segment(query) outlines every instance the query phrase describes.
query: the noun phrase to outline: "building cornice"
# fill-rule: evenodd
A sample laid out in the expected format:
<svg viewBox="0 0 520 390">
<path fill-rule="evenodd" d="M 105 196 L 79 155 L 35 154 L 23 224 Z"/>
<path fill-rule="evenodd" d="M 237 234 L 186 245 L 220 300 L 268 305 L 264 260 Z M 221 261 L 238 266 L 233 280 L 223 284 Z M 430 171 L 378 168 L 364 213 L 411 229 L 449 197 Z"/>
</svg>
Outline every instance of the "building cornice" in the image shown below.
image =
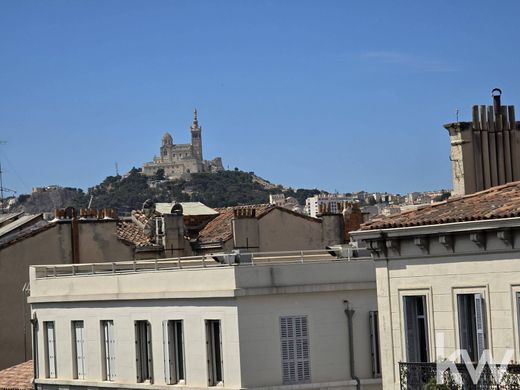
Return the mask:
<svg viewBox="0 0 520 390">
<path fill-rule="evenodd" d="M 385 237 L 390 238 L 398 238 L 411 237 L 421 235 L 427 235 L 461 233 L 474 231 L 491 230 L 497 230 L 511 228 L 520 227 L 520 217 L 514 217 L 510 218 L 501 218 L 473 221 L 469 221 L 416 226 L 367 230 L 361 230 L 350 232 L 351 236 L 357 240 L 367 240 Z"/>
</svg>

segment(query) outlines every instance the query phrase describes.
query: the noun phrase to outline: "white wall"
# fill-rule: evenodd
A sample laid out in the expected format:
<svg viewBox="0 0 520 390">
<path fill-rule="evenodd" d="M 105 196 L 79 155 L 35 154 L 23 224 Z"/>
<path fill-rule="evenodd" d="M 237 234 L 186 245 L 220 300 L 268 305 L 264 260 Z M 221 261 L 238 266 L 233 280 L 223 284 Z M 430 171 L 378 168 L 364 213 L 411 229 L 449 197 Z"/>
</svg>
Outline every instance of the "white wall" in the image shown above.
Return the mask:
<svg viewBox="0 0 520 390">
<path fill-rule="evenodd" d="M 57 376 L 59 381 L 92 386 L 102 386 L 101 346 L 102 340 L 100 320 L 114 320 L 114 325 L 116 364 L 116 378 L 115 383 L 136 386 L 136 364 L 134 320 L 150 320 L 152 330 L 154 385 L 165 385 L 164 373 L 162 321 L 180 319 L 184 322 L 186 382 L 188 388 L 207 387 L 206 343 L 205 326 L 205 319 L 216 319 L 221 321 L 223 345 L 224 379 L 225 388 L 236 389 L 241 387 L 237 310 L 237 308 L 224 301 L 198 301 L 196 305 L 186 300 L 165 301 L 98 303 L 94 305 L 88 303 L 71 305 L 67 304 L 60 304 L 53 307 L 37 309 L 40 326 L 39 339 L 39 378 L 45 378 L 43 321 L 55 321 L 57 357 Z M 85 325 L 86 351 L 86 374 L 85 381 L 73 381 L 71 320 L 83 320 Z"/>
</svg>

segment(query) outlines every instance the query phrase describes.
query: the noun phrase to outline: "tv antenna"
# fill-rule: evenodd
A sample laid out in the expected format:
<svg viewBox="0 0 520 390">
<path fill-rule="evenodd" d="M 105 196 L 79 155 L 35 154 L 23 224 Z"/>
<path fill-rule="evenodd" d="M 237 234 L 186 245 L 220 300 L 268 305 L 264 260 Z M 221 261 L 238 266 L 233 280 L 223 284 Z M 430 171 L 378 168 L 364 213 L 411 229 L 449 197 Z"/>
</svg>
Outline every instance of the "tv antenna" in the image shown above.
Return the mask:
<svg viewBox="0 0 520 390">
<path fill-rule="evenodd" d="M 0 161 L 0 214 L 4 214 L 5 213 L 4 194 L 5 192 L 9 192 L 15 194 L 16 194 L 16 191 L 4 187 L 3 184 L 3 172 L 2 167 Z M 4 145 L 8 142 L 0 140 L 0 145 Z"/>
</svg>

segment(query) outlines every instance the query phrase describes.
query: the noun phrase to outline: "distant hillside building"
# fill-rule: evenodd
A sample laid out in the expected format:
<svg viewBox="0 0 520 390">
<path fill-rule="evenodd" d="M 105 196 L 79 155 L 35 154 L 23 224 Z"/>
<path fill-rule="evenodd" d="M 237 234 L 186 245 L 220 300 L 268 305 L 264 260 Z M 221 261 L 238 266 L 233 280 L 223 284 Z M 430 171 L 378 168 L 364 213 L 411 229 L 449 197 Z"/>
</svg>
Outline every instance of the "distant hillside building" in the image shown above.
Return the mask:
<svg viewBox="0 0 520 390">
<path fill-rule="evenodd" d="M 320 208 L 326 205 L 328 212 L 333 213 L 339 213 L 341 205 L 342 205 L 346 202 L 352 202 L 352 197 L 349 197 L 344 194 L 319 194 L 306 199 L 306 203 L 304 209 L 304 213 L 314 218 L 320 213 Z"/>
<path fill-rule="evenodd" d="M 216 172 L 224 170 L 222 163 L 222 159 L 218 157 L 210 161 L 203 160 L 202 145 L 202 127 L 198 125 L 197 111 L 195 109 L 193 123 L 190 129 L 191 133 L 191 144 L 174 144 L 172 136 L 167 131 L 163 137 L 159 156 L 155 156 L 152 162 L 145 163 L 143 167 L 143 173 L 148 176 L 152 176 L 156 174 L 159 169 L 163 169 L 165 177 L 173 179 L 184 177 L 192 173 L 209 172 Z"/>
</svg>

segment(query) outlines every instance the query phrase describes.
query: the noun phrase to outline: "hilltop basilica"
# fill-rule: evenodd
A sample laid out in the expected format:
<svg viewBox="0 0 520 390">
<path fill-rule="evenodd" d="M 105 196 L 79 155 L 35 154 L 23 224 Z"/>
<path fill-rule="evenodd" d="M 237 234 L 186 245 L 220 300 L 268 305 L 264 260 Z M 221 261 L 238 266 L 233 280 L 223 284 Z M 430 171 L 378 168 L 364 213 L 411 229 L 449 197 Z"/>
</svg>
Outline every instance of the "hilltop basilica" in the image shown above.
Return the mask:
<svg viewBox="0 0 520 390">
<path fill-rule="evenodd" d="M 152 176 L 156 174 L 157 170 L 162 168 L 166 177 L 172 179 L 187 177 L 192 173 L 207 172 L 216 172 L 224 170 L 220 156 L 210 161 L 203 160 L 202 147 L 202 127 L 198 125 L 197 111 L 195 109 L 193 123 L 190 129 L 191 133 L 191 144 L 174 144 L 172 136 L 167 131 L 163 137 L 159 156 L 155 156 L 152 162 L 145 163 L 143 166 L 143 173 L 148 176 Z"/>
</svg>

